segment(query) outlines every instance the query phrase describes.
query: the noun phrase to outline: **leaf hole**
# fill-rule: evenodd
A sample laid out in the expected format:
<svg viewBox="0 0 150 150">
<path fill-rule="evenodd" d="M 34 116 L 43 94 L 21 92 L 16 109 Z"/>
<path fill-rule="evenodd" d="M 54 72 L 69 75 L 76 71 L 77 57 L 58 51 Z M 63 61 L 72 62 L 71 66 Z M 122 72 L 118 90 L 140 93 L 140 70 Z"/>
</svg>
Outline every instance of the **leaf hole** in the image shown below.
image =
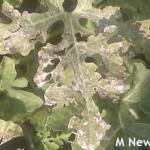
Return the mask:
<svg viewBox="0 0 150 150">
<path fill-rule="evenodd" d="M 61 20 L 58 21 L 51 25 L 51 26 L 48 30 L 48 38 L 47 42 L 51 43 L 51 44 L 55 45 L 59 44 L 62 40 L 62 35 L 64 31 L 64 22 Z"/>
<path fill-rule="evenodd" d="M 63 5 L 64 10 L 67 12 L 72 12 L 76 7 L 78 3 L 77 0 L 64 0 Z"/>
<path fill-rule="evenodd" d="M 84 25 L 85 27 L 88 22 L 88 19 L 86 18 L 80 18 L 79 21 L 80 25 L 84 27 Z"/>
<path fill-rule="evenodd" d="M 23 1 L 20 8 L 19 9 L 19 10 L 21 13 L 25 11 L 28 11 L 30 13 L 35 12 L 39 12 L 40 9 L 39 9 L 41 6 L 41 0 L 23 0 Z"/>
<path fill-rule="evenodd" d="M 96 92 L 97 92 L 97 88 L 95 87 L 92 89 Z"/>
<path fill-rule="evenodd" d="M 47 73 L 50 72 L 55 69 L 55 68 L 58 64 L 58 63 L 61 61 L 57 58 L 50 61 L 54 64 L 53 65 L 49 64 L 50 65 L 47 65 L 46 69 L 45 67 L 43 71 Z"/>
<path fill-rule="evenodd" d="M 54 54 L 61 56 L 65 55 L 65 49 L 62 50 L 54 52 Z"/>
<path fill-rule="evenodd" d="M 50 80 L 52 75 L 50 74 L 46 76 L 45 81 L 46 81 Z"/>
<path fill-rule="evenodd" d="M 76 136 L 75 135 L 73 132 L 69 138 L 69 141 L 74 141 Z"/>
<path fill-rule="evenodd" d="M 94 61 L 95 60 L 91 57 L 87 57 L 86 59 L 85 57 L 85 62 L 88 63 L 93 63 Z"/>
<path fill-rule="evenodd" d="M 60 59 L 58 58 L 56 58 L 50 61 L 56 65 L 58 65 L 60 63 Z"/>
<path fill-rule="evenodd" d="M 49 64 L 46 68 L 45 67 L 43 71 L 47 73 L 53 70 L 55 67 L 56 66 L 52 65 Z"/>
<path fill-rule="evenodd" d="M 68 45 L 70 46 L 64 48 L 64 49 L 54 52 L 54 54 L 58 55 L 59 56 L 64 56 L 66 52 L 67 49 L 71 49 L 73 46 L 73 44 Z"/>
<path fill-rule="evenodd" d="M 88 32 L 90 32 L 95 33 L 96 25 L 95 23 L 91 21 L 86 18 L 82 18 L 84 17 L 80 18 L 79 19 L 79 23 L 82 28 L 84 28 L 84 30 L 88 30 Z"/>
<path fill-rule="evenodd" d="M 80 34 L 82 33 L 76 33 L 75 36 L 76 36 L 76 40 L 79 42 L 82 41 L 87 42 L 87 38 L 89 37 L 82 35 Z"/>
</svg>

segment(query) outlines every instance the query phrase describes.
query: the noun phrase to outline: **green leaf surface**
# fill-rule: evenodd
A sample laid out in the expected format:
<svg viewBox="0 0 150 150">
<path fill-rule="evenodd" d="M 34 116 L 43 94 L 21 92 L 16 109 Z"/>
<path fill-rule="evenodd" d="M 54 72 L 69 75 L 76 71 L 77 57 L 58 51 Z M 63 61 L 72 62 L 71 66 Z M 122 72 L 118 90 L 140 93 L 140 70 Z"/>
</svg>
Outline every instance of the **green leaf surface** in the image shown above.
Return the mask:
<svg viewBox="0 0 150 150">
<path fill-rule="evenodd" d="M 27 87 L 28 83 L 28 81 L 24 78 L 20 78 L 16 79 L 17 71 L 16 73 L 15 66 L 15 61 L 12 59 L 8 57 L 4 57 L 2 60 L 0 67 L 0 88 L 1 94 L 8 95 L 8 97 L 10 97 L 16 99 L 24 104 L 26 112 L 30 112 L 35 110 L 35 109 L 40 107 L 43 103 L 42 99 L 34 94 L 30 92 L 24 91 L 18 88 L 22 88 Z M 1 100 L 2 102 L 0 103 L 3 103 L 3 99 Z M 6 107 L 8 107 L 7 104 Z M 8 98 L 3 98 L 6 99 Z M 14 102 L 15 104 L 15 101 Z"/>
<path fill-rule="evenodd" d="M 150 71 L 140 62 L 136 62 L 138 63 L 134 63 L 134 75 L 133 84 L 131 89 L 127 94 L 123 100 L 125 102 L 134 103 L 138 103 L 136 102 L 142 101 L 146 102 L 149 96 L 150 96 L 149 93 L 149 84 L 146 84 L 149 82 L 150 78 Z"/>
<path fill-rule="evenodd" d="M 40 107 L 43 103 L 40 97 L 37 96 L 32 93 L 20 90 L 18 90 L 10 89 L 9 91 L 8 89 L 8 94 L 9 96 L 19 100 L 22 101 L 25 106 L 27 112 L 31 112 Z"/>
<path fill-rule="evenodd" d="M 8 57 L 4 57 L 4 59 L 2 61 L 0 67 L 1 65 L 0 70 L 1 84 L 1 89 L 5 89 L 4 90 L 9 88 L 11 87 L 13 83 L 12 83 L 15 78 L 17 74 L 15 70 L 15 65 L 13 60 Z"/>
</svg>

